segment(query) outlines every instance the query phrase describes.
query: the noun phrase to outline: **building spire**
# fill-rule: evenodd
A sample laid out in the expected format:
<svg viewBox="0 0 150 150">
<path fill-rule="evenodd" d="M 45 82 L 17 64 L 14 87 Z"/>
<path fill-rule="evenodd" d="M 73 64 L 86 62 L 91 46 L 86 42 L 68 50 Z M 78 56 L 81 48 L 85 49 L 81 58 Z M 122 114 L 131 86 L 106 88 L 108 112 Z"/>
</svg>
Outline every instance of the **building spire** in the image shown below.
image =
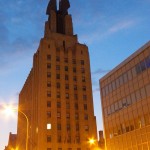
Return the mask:
<svg viewBox="0 0 150 150">
<path fill-rule="evenodd" d="M 59 9 L 60 13 L 62 13 L 64 15 L 68 14 L 68 9 L 70 8 L 70 4 L 69 0 L 59 0 Z"/>
<path fill-rule="evenodd" d="M 51 10 L 55 11 L 56 13 L 57 9 L 57 4 L 56 0 L 50 0 L 48 6 L 47 7 L 46 14 L 49 15 L 50 15 Z"/>
</svg>

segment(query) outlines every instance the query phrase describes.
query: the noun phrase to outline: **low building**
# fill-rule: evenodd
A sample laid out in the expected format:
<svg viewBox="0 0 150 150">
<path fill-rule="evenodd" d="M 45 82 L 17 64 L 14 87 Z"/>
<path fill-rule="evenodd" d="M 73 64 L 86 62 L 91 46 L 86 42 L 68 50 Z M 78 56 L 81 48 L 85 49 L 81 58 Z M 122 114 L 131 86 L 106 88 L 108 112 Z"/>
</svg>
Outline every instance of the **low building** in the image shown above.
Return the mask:
<svg viewBox="0 0 150 150">
<path fill-rule="evenodd" d="M 105 142 L 103 134 L 103 131 L 99 131 L 99 143 L 98 141 L 99 147 L 100 149 L 103 150 L 105 149 Z"/>
<path fill-rule="evenodd" d="M 104 125 L 104 133 L 106 142 L 106 146 L 108 150 L 131 150 L 135 149 L 142 150 L 146 150 L 150 149 L 150 42 L 149 42 L 143 46 L 120 64 L 110 72 L 100 79 L 100 87 L 101 95 L 102 109 Z"/>
</svg>

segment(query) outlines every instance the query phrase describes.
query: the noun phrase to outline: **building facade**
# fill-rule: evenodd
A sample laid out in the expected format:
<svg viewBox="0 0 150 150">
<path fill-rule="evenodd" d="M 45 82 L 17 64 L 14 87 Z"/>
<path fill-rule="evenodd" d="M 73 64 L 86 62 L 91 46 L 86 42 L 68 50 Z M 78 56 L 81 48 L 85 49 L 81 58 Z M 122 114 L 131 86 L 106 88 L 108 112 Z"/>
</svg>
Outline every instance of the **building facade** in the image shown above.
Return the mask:
<svg viewBox="0 0 150 150">
<path fill-rule="evenodd" d="M 138 50 L 101 79 L 100 78 L 101 101 L 102 105 L 103 119 L 105 135 L 106 144 L 107 150 L 146 150 L 150 149 L 150 42 L 149 42 Z"/>
<path fill-rule="evenodd" d="M 73 34 L 72 16 L 68 14 L 68 9 L 70 6 L 69 0 L 61 0 L 59 3 L 59 10 L 57 10 L 57 5 L 56 0 L 51 0 L 48 5 L 47 10 L 48 20 L 45 24 L 45 29 L 44 36 L 41 40 L 37 51 L 34 55 L 33 62 L 33 66 L 27 79 L 19 95 L 19 109 L 27 115 L 29 121 L 28 149 L 31 150 L 88 150 L 92 149 L 88 142 L 88 138 L 93 138 L 97 140 L 96 119 L 94 115 L 92 89 L 91 81 L 90 62 L 88 48 L 87 46 L 79 43 L 77 36 Z M 18 143 L 18 149 L 25 150 L 26 146 L 27 128 L 27 119 L 20 113 L 18 113 L 18 128 L 17 132 L 18 136 L 17 145 Z"/>
</svg>

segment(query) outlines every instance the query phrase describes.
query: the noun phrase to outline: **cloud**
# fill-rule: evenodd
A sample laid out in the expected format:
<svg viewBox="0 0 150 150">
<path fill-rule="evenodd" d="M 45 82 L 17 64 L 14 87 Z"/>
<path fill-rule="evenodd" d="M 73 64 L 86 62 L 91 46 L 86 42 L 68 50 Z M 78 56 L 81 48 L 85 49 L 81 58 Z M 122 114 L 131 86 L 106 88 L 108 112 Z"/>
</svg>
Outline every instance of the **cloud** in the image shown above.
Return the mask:
<svg viewBox="0 0 150 150">
<path fill-rule="evenodd" d="M 100 68 L 99 69 L 91 73 L 94 75 L 99 74 L 104 74 L 109 72 L 110 71 L 112 70 L 107 70 Z"/>
</svg>

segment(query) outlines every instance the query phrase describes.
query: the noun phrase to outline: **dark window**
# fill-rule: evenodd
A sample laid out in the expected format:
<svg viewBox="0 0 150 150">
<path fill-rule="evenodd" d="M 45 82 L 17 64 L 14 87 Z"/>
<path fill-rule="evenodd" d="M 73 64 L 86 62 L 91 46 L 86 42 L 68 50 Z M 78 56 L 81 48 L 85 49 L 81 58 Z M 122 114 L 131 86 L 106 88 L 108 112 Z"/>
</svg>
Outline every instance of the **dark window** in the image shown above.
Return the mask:
<svg viewBox="0 0 150 150">
<path fill-rule="evenodd" d="M 76 136 L 76 143 L 80 143 L 80 137 L 78 136 Z M 78 150 L 78 149 L 77 148 L 77 150 Z"/>
<path fill-rule="evenodd" d="M 57 83 L 56 87 L 57 85 L 57 88 L 60 88 L 60 83 Z"/>
<path fill-rule="evenodd" d="M 60 57 L 58 55 L 56 58 L 56 61 L 60 62 L 58 61 L 60 61 Z"/>
<path fill-rule="evenodd" d="M 76 94 L 74 94 L 74 99 L 77 100 L 78 99 L 78 95 Z"/>
<path fill-rule="evenodd" d="M 51 82 L 47 82 L 47 87 L 51 87 Z"/>
<path fill-rule="evenodd" d="M 50 49 L 50 44 L 48 44 L 48 48 Z"/>
<path fill-rule="evenodd" d="M 66 103 L 66 108 L 69 109 L 70 109 L 70 104 L 68 103 Z"/>
<path fill-rule="evenodd" d="M 73 64 L 76 64 L 76 60 L 74 58 L 72 61 Z"/>
<path fill-rule="evenodd" d="M 47 150 L 51 150 L 51 148 L 47 148 Z"/>
<path fill-rule="evenodd" d="M 66 99 L 69 99 L 69 93 L 66 93 Z"/>
<path fill-rule="evenodd" d="M 48 135 L 47 138 L 47 142 L 51 142 L 51 136 Z"/>
<path fill-rule="evenodd" d="M 61 113 L 59 112 L 57 112 L 57 118 L 61 118 Z"/>
<path fill-rule="evenodd" d="M 57 130 L 61 130 L 61 124 L 57 124 Z"/>
<path fill-rule="evenodd" d="M 73 68 L 73 72 L 76 73 L 76 68 Z"/>
<path fill-rule="evenodd" d="M 84 104 L 84 110 L 87 110 L 87 104 Z"/>
<path fill-rule="evenodd" d="M 58 138 L 57 141 L 58 139 L 58 143 L 61 143 L 61 138 L 60 134 L 57 138 Z"/>
<path fill-rule="evenodd" d="M 49 72 L 47 72 L 47 77 L 51 77 L 51 73 Z"/>
<path fill-rule="evenodd" d="M 78 120 L 79 118 L 79 114 L 77 112 L 75 115 L 75 120 Z"/>
<path fill-rule="evenodd" d="M 78 110 L 78 105 L 79 104 L 75 103 L 75 109 Z"/>
<path fill-rule="evenodd" d="M 60 66 L 58 64 L 56 67 L 56 70 L 60 70 Z"/>
<path fill-rule="evenodd" d="M 47 107 L 51 107 L 51 101 L 47 101 Z"/>
<path fill-rule="evenodd" d="M 82 76 L 82 82 L 85 82 L 85 78 L 86 77 Z"/>
<path fill-rule="evenodd" d="M 86 91 L 86 87 L 84 86 L 82 87 L 83 91 Z"/>
<path fill-rule="evenodd" d="M 50 69 L 51 68 L 51 64 L 49 62 L 47 65 L 47 69 Z"/>
<path fill-rule="evenodd" d="M 85 73 L 85 69 L 83 68 L 81 68 L 81 73 Z"/>
<path fill-rule="evenodd" d="M 57 92 L 57 96 L 55 97 L 60 98 L 60 94 L 61 93 Z"/>
<path fill-rule="evenodd" d="M 47 111 L 47 118 L 51 118 L 51 112 L 49 111 Z"/>
<path fill-rule="evenodd" d="M 68 71 L 68 66 L 65 66 L 65 71 Z"/>
<path fill-rule="evenodd" d="M 47 60 L 51 60 L 51 55 L 47 55 Z"/>
<path fill-rule="evenodd" d="M 77 90 L 77 85 L 74 85 L 74 90 Z"/>
<path fill-rule="evenodd" d="M 62 150 L 62 148 L 58 148 L 58 150 Z"/>
<path fill-rule="evenodd" d="M 69 89 L 69 85 L 67 83 L 65 86 L 65 89 Z"/>
<path fill-rule="evenodd" d="M 68 58 L 66 58 L 64 59 L 65 63 L 68 63 Z"/>
<path fill-rule="evenodd" d="M 47 91 L 47 96 L 50 97 L 51 97 L 51 92 L 49 91 Z"/>
<path fill-rule="evenodd" d="M 60 79 L 60 74 L 56 74 L 56 78 L 59 79 Z"/>
<path fill-rule="evenodd" d="M 84 60 L 81 60 L 81 65 L 84 65 Z"/>
<path fill-rule="evenodd" d="M 61 102 L 57 102 L 57 108 L 61 108 Z"/>
<path fill-rule="evenodd" d="M 87 126 L 85 126 L 85 131 L 89 131 L 89 127 Z"/>
<path fill-rule="evenodd" d="M 86 113 L 84 116 L 85 121 L 86 120 L 88 120 L 88 115 Z"/>
<path fill-rule="evenodd" d="M 76 124 L 76 131 L 79 131 L 79 124 Z"/>
<path fill-rule="evenodd" d="M 67 119 L 71 118 L 70 117 L 70 113 L 67 113 L 66 116 Z"/>
<path fill-rule="evenodd" d="M 77 81 L 77 79 L 75 75 L 73 78 L 73 81 Z"/>
<path fill-rule="evenodd" d="M 83 100 L 87 100 L 87 96 L 85 95 L 83 95 Z"/>
<path fill-rule="evenodd" d="M 69 80 L 69 79 L 68 75 L 65 75 L 65 80 Z"/>
<path fill-rule="evenodd" d="M 68 132 L 69 129 L 70 131 L 70 124 L 67 124 L 67 128 L 66 126 Z"/>
</svg>

